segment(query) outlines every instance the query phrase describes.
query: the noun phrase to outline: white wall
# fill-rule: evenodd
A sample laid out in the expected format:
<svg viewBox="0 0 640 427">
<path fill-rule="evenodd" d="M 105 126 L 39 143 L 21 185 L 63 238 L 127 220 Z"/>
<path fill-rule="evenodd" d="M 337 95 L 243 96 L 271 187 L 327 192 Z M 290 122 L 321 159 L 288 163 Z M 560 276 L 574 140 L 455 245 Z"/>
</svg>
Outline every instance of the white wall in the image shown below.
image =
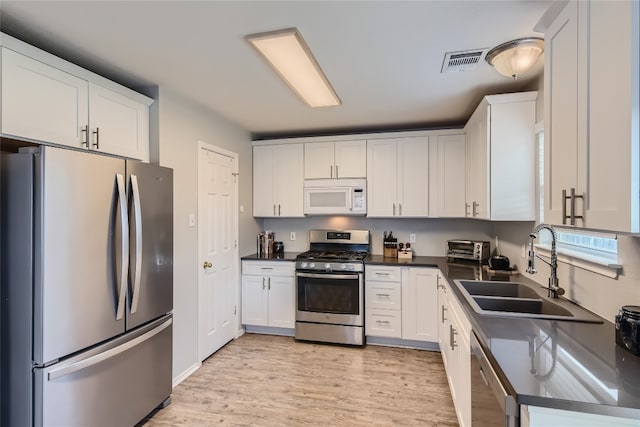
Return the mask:
<svg viewBox="0 0 640 427">
<path fill-rule="evenodd" d="M 244 206 L 244 213 L 239 213 L 239 254 L 249 254 L 255 247 L 255 235 L 259 229 L 258 223 L 252 216 L 252 151 L 249 133 L 218 116 L 214 113 L 180 97 L 168 90 L 160 88 L 158 101 L 151 113 L 152 120 L 158 128 L 157 135 L 157 151 L 152 150 L 152 156 L 159 156 L 159 164 L 174 169 L 174 290 L 173 379 L 177 378 L 200 362 L 197 355 L 197 317 L 198 231 L 196 227 L 188 227 L 188 217 L 190 213 L 197 214 L 197 142 L 202 141 L 239 154 L 239 204 Z"/>
<path fill-rule="evenodd" d="M 409 233 L 416 233 L 416 243 L 412 245 L 415 254 L 419 256 L 444 256 L 446 252 L 446 240 L 464 238 L 483 240 L 489 240 L 492 232 L 491 222 L 466 219 L 440 219 L 436 218 L 424 219 L 372 219 L 360 217 L 326 217 L 320 216 L 315 217 L 293 219 L 279 218 L 264 220 L 264 227 L 274 231 L 276 235 L 276 240 L 282 240 L 286 251 L 301 252 L 309 249 L 308 233 L 309 229 L 363 229 L 370 230 L 372 246 L 371 252 L 375 254 L 382 254 L 383 250 L 382 240 L 384 231 L 393 231 L 399 242 L 409 242 Z M 291 231 L 296 232 L 296 241 L 290 241 L 288 237 Z"/>
</svg>

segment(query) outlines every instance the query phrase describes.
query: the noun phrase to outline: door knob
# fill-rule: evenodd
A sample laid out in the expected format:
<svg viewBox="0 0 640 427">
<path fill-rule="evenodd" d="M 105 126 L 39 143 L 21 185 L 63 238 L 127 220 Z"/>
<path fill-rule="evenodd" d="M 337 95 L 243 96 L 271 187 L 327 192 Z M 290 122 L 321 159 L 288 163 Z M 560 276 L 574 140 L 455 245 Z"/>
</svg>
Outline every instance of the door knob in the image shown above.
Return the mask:
<svg viewBox="0 0 640 427">
<path fill-rule="evenodd" d="M 206 260 L 203 264 L 203 268 L 206 269 L 208 268 L 212 268 L 212 263 L 207 261 Z"/>
</svg>

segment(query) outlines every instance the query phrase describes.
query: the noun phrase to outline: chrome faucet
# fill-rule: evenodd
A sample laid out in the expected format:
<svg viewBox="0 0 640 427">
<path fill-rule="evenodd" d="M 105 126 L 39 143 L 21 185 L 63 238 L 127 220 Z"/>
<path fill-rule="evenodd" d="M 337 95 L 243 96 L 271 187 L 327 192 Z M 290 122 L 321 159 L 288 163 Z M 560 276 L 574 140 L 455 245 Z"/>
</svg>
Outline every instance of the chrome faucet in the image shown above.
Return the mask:
<svg viewBox="0 0 640 427">
<path fill-rule="evenodd" d="M 530 235 L 530 243 L 527 273 L 533 274 L 537 273 L 535 266 L 535 257 L 537 257 L 549 265 L 551 270 L 548 285 L 548 297 L 557 298 L 565 293 L 565 290 L 559 287 L 557 273 L 557 250 L 556 246 L 557 242 L 557 234 L 555 230 L 552 226 L 543 223 L 536 226 Z M 548 262 L 535 253 L 534 246 L 534 240 L 542 229 L 546 229 L 552 234 L 551 253 L 551 260 Z"/>
</svg>

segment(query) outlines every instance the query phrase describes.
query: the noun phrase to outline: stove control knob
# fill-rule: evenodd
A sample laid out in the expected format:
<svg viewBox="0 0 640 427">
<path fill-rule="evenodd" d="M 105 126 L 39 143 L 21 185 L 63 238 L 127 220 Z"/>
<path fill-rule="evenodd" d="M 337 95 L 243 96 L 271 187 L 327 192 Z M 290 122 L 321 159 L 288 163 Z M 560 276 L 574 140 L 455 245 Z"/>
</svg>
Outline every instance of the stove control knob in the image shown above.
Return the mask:
<svg viewBox="0 0 640 427">
<path fill-rule="evenodd" d="M 301 268 L 305 269 L 306 267 L 307 269 L 307 264 L 308 266 L 307 262 L 303 262 L 300 264 Z"/>
<path fill-rule="evenodd" d="M 326 263 L 324 266 L 326 270 L 330 270 L 331 269 L 331 265 L 330 263 Z"/>
<path fill-rule="evenodd" d="M 311 263 L 308 265 L 310 269 L 316 268 L 315 267 L 315 263 Z"/>
<path fill-rule="evenodd" d="M 346 270 L 348 268 L 347 264 L 341 264 L 341 268 L 342 270 Z"/>
</svg>

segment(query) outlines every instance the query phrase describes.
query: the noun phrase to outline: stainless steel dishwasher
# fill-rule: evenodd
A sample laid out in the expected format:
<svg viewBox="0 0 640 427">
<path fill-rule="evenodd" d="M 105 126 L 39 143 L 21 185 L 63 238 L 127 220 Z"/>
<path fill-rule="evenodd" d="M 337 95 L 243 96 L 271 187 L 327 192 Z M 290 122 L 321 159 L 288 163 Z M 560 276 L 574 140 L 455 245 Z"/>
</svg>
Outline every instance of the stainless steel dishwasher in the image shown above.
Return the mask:
<svg viewBox="0 0 640 427">
<path fill-rule="evenodd" d="M 508 392 L 498 377 L 476 335 L 472 333 L 470 338 L 471 356 L 471 414 L 473 427 L 494 427 L 498 426 L 519 427 L 519 407 L 513 392 Z"/>
</svg>

